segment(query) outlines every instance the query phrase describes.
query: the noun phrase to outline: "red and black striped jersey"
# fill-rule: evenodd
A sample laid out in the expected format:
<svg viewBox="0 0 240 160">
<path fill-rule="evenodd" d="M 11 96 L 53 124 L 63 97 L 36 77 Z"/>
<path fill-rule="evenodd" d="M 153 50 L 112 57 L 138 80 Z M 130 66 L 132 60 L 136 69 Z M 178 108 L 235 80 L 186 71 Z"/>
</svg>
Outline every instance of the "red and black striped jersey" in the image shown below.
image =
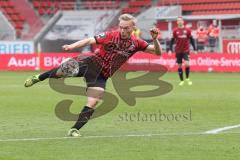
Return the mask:
<svg viewBox="0 0 240 160">
<path fill-rule="evenodd" d="M 190 38 L 192 37 L 191 30 L 185 27 L 183 28 L 175 28 L 173 32 L 173 37 L 175 40 L 175 52 L 178 53 L 188 53 L 190 50 Z"/>
<path fill-rule="evenodd" d="M 111 76 L 135 53 L 139 51 L 143 51 L 147 48 L 148 44 L 147 42 L 141 39 L 137 39 L 136 37 L 132 36 L 128 39 L 121 39 L 120 32 L 118 31 L 113 31 L 111 32 L 106 32 L 98 35 L 94 37 L 96 41 L 97 45 L 98 43 L 100 47 L 95 50 L 95 54 L 91 57 L 92 61 L 100 67 L 101 67 L 102 71 L 101 71 L 103 76 L 107 78 Z"/>
</svg>

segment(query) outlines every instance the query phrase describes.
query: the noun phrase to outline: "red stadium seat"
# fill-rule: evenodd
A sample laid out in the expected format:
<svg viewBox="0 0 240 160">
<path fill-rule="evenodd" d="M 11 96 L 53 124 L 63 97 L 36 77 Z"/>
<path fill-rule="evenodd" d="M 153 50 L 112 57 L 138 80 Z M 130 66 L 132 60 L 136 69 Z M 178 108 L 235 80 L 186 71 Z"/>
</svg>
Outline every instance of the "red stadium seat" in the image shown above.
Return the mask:
<svg viewBox="0 0 240 160">
<path fill-rule="evenodd" d="M 98 1 L 94 0 L 95 1 L 84 1 L 81 5 L 85 7 L 87 9 L 114 9 L 119 8 L 119 1 L 106 1 L 106 0 L 104 1 L 100 0 L 102 1 Z"/>
<path fill-rule="evenodd" d="M 15 9 L 11 8 L 3 8 L 5 12 L 5 13 L 10 15 L 11 14 L 16 14 L 16 13 Z"/>
<path fill-rule="evenodd" d="M 150 0 L 135 0 L 133 1 L 129 1 L 127 7 L 126 7 L 122 9 L 122 13 L 138 14 L 140 13 L 140 10 L 141 12 L 144 8 L 149 7 L 152 5 L 152 1 Z"/>
<path fill-rule="evenodd" d="M 12 14 L 11 16 L 10 14 L 10 19 L 13 21 L 19 21 L 19 19 L 18 15 Z"/>
<path fill-rule="evenodd" d="M 14 22 L 13 24 L 16 29 L 22 30 L 23 28 L 23 23 L 21 22 Z"/>
<path fill-rule="evenodd" d="M 122 13 L 136 14 L 140 13 L 141 9 L 138 7 L 136 8 L 124 8 L 122 9 Z"/>
<path fill-rule="evenodd" d="M 40 7 L 44 8 L 48 8 L 48 3 L 43 1 L 43 3 L 41 0 L 40 5 Z"/>
<path fill-rule="evenodd" d="M 150 1 L 152 0 L 142 0 L 140 1 L 130 1 L 128 5 L 130 6 L 128 7 L 150 7 L 152 2 Z"/>
<path fill-rule="evenodd" d="M 197 15 L 202 14 L 207 15 L 212 13 L 215 14 L 231 13 L 232 14 L 236 13 L 237 14 L 238 12 L 234 11 L 240 9 L 240 0 L 166 0 L 164 1 L 159 1 L 158 5 L 182 5 L 182 8 L 183 12 L 192 12 L 193 15 Z M 222 11 L 223 12 L 218 12 L 220 11 Z M 229 11 L 224 11 L 227 10 Z M 217 12 L 215 12 L 216 10 Z"/>
<path fill-rule="evenodd" d="M 206 15 L 213 13 L 214 14 L 234 13 L 235 13 L 234 10 L 236 9 L 240 9 L 240 5 L 239 0 L 237 4 L 235 1 L 236 0 L 222 0 L 218 1 L 212 0 L 209 1 L 197 0 L 193 2 L 188 2 L 188 0 L 183 0 L 185 1 L 180 1 L 182 4 L 182 8 L 183 12 L 192 12 L 193 15 L 203 14 Z M 200 3 L 195 3 L 197 2 L 202 2 Z M 219 11 L 223 11 L 224 12 L 219 12 Z M 201 12 L 199 11 L 203 11 L 204 12 Z M 224 11 L 227 10 L 229 11 Z M 204 13 L 205 12 L 207 13 Z"/>
<path fill-rule="evenodd" d="M 39 8 L 40 6 L 40 2 L 38 1 L 33 1 L 33 5 L 35 8 Z"/>
<path fill-rule="evenodd" d="M 19 21 L 25 21 L 25 18 L 20 14 L 16 15 L 18 16 Z"/>
</svg>

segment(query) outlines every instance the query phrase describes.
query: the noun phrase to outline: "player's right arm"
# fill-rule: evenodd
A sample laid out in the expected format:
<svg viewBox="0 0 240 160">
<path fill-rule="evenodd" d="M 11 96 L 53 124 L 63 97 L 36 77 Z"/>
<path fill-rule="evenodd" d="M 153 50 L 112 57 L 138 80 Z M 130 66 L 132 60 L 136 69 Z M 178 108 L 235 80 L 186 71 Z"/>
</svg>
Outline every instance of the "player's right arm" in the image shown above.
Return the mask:
<svg viewBox="0 0 240 160">
<path fill-rule="evenodd" d="M 96 44 L 96 42 L 95 38 L 87 38 L 76 42 L 69 45 L 64 45 L 62 46 L 63 50 L 68 51 L 72 50 L 76 48 L 79 48 L 94 44 Z"/>
</svg>

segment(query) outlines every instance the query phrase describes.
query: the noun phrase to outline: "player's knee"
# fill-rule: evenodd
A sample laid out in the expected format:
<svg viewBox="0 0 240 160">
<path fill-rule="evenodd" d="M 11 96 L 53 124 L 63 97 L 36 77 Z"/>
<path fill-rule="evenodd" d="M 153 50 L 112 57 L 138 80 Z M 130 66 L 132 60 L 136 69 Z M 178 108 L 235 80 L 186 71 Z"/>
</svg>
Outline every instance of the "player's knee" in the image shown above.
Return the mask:
<svg viewBox="0 0 240 160">
<path fill-rule="evenodd" d="M 92 107 L 90 108 L 95 108 L 98 103 L 102 100 L 103 94 L 102 92 L 101 94 L 93 95 L 94 96 L 88 95 L 88 99 L 87 106 Z"/>
<path fill-rule="evenodd" d="M 100 92 L 102 93 L 99 93 L 98 97 L 98 101 L 99 101 L 103 98 L 104 92 Z"/>
<path fill-rule="evenodd" d="M 92 108 L 96 108 L 96 106 L 100 101 L 100 99 L 95 99 L 93 100 L 88 100 L 87 105 L 88 107 Z"/>
<path fill-rule="evenodd" d="M 100 87 L 89 87 L 87 91 L 88 100 L 87 105 L 88 106 L 92 108 L 96 108 L 94 107 L 102 100 L 104 93 L 104 89 Z"/>
</svg>

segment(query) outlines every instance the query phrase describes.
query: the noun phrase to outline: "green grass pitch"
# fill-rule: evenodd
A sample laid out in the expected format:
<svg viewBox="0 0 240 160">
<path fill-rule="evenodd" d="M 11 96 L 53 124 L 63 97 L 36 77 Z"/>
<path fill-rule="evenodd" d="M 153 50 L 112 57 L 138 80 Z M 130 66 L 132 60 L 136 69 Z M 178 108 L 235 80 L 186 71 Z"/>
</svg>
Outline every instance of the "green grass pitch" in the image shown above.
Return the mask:
<svg viewBox="0 0 240 160">
<path fill-rule="evenodd" d="M 217 134 L 204 134 L 206 131 L 218 128 L 240 124 L 240 77 L 239 73 L 192 73 L 191 78 L 193 82 L 193 86 L 178 86 L 178 77 L 176 73 L 167 73 L 161 78 L 174 86 L 173 90 L 167 94 L 158 97 L 144 98 L 138 98 L 136 106 L 132 107 L 120 100 L 117 108 L 111 112 L 101 117 L 91 120 L 81 131 L 83 137 L 77 138 L 65 138 L 68 130 L 74 122 L 66 122 L 57 118 L 54 111 L 55 105 L 60 101 L 64 99 L 73 99 L 74 101 L 71 111 L 76 114 L 81 110 L 86 101 L 85 97 L 80 96 L 64 95 L 53 90 L 48 86 L 48 81 L 42 82 L 30 88 L 24 88 L 23 83 L 26 78 L 31 75 L 36 74 L 36 72 L 0 72 L 0 160 L 114 160 L 235 160 L 240 159 L 240 128 L 231 129 L 220 132 Z M 155 120 L 142 118 L 154 113 L 160 113 L 168 115 L 186 115 L 179 120 Z M 76 85 L 83 84 L 82 80 L 74 78 L 67 81 Z M 117 95 L 110 80 L 106 89 L 115 95 Z M 140 120 L 136 118 L 137 113 L 142 113 Z M 131 120 L 126 115 L 134 114 L 135 116 Z M 137 89 L 146 89 L 147 87 L 141 87 Z M 134 77 L 138 73 L 132 73 Z"/>
</svg>

